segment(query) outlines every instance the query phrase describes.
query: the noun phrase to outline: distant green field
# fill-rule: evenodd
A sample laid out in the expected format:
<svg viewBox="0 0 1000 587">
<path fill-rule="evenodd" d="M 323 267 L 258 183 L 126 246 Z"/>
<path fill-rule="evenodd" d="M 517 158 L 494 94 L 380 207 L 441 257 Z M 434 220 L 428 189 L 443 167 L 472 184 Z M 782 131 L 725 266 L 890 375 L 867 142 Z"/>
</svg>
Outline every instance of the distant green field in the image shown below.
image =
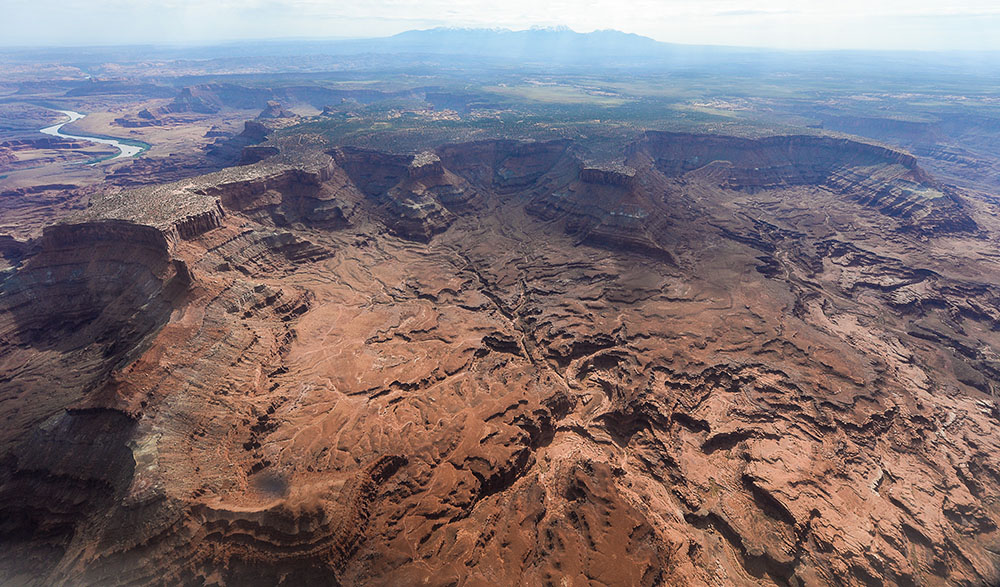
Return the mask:
<svg viewBox="0 0 1000 587">
<path fill-rule="evenodd" d="M 833 75 L 808 71 L 756 70 L 750 65 L 719 70 L 685 69 L 672 72 L 601 69 L 549 70 L 476 69 L 460 70 L 437 67 L 414 67 L 402 72 L 396 70 L 344 72 L 314 83 L 340 89 L 365 89 L 375 92 L 395 91 L 383 99 L 339 104 L 335 116 L 310 118 L 277 134 L 318 133 L 332 143 L 401 152 L 415 152 L 436 144 L 500 138 L 545 140 L 573 139 L 596 160 L 621 157 L 626 145 L 646 129 L 732 135 L 751 138 L 779 134 L 821 134 L 870 140 L 905 148 L 908 136 L 932 132 L 946 115 L 963 138 L 963 146 L 993 152 L 1000 102 L 986 92 L 993 82 L 967 85 L 962 93 L 950 93 L 959 80 L 925 80 L 888 73 L 877 78 Z"/>
<path fill-rule="evenodd" d="M 526 84 L 515 86 L 488 86 L 481 89 L 485 92 L 520 100 L 545 103 L 580 104 L 589 104 L 605 106 L 617 106 L 623 104 L 628 100 L 619 96 L 600 94 L 584 90 L 578 87 L 561 85 Z"/>
</svg>

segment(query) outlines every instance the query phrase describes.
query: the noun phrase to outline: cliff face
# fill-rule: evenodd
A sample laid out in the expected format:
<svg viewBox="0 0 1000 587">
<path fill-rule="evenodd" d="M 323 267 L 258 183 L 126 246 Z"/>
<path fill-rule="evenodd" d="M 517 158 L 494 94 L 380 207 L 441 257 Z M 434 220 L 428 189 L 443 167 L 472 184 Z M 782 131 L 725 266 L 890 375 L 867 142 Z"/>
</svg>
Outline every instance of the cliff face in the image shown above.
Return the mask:
<svg viewBox="0 0 1000 587">
<path fill-rule="evenodd" d="M 466 178 L 476 185 L 488 186 L 496 190 L 505 191 L 529 187 L 559 164 L 571 160 L 567 155 L 568 142 L 562 141 L 555 141 L 524 143 L 498 140 L 443 146 L 437 150 L 444 167 Z"/>
<path fill-rule="evenodd" d="M 0 511 L 11 557 L 4 560 L 11 569 L 54 565 L 69 546 L 76 528 L 85 526 L 90 516 L 114 506 L 115 488 L 128 482 L 134 465 L 127 445 L 135 428 L 134 414 L 121 410 L 93 410 L 102 400 L 101 388 L 115 372 L 134 361 L 151 346 L 151 339 L 166 324 L 173 309 L 182 302 L 188 283 L 170 262 L 170 245 L 164 234 L 154 228 L 118 221 L 50 226 L 35 247 L 38 251 L 24 260 L 16 272 L 0 281 L 0 364 L 5 376 L 3 405 L 17 407 L 5 410 L 5 425 L 0 437 L 5 463 L 0 470 Z M 26 557 L 20 561 L 19 536 L 36 537 Z"/>
<path fill-rule="evenodd" d="M 285 169 L 234 181 L 226 181 L 202 190 L 206 195 L 219 197 L 222 207 L 260 219 L 266 219 L 280 226 L 297 223 L 336 227 L 345 223 L 351 214 L 358 197 L 345 186 L 346 180 L 345 174 L 330 162 L 311 170 Z"/>
<path fill-rule="evenodd" d="M 2 325 L 0 332 L 9 361 L 21 357 L 28 365 L 38 361 L 37 374 L 11 382 L 24 402 L 32 395 L 43 410 L 53 405 L 47 396 L 83 401 L 86 392 L 114 369 L 135 360 L 152 334 L 167 321 L 173 304 L 188 286 L 188 276 L 179 276 L 170 258 L 172 247 L 167 235 L 154 228 L 122 221 L 102 221 L 48 227 L 37 245 L 37 252 L 23 261 L 14 273 L 5 277 L 0 290 Z M 23 433 L 16 425 L 6 428 L 7 440 Z M 67 372 L 65 367 L 80 360 L 80 369 Z M 41 369 L 41 365 L 49 365 L 50 370 Z"/>
<path fill-rule="evenodd" d="M 577 161 L 566 143 L 475 142 L 409 156 L 323 146 L 305 152 L 285 150 L 261 161 L 191 180 L 97 197 L 70 223 L 49 227 L 37 241 L 0 239 L 8 264 L 0 283 L 0 582 L 47 584 L 217 583 L 238 585 L 499 582 L 503 584 L 996 584 L 1000 576 L 994 545 L 1000 533 L 1000 411 L 992 396 L 1000 380 L 1000 267 L 991 251 L 1000 229 L 979 204 L 933 183 L 906 154 L 833 139 L 781 137 L 766 140 L 649 134 L 610 166 Z"/>
<path fill-rule="evenodd" d="M 911 155 L 876 145 L 846 139 L 806 136 L 779 136 L 754 139 L 709 135 L 693 135 L 680 133 L 648 132 L 643 140 L 629 148 L 632 155 L 641 150 L 654 157 L 656 168 L 668 176 L 677 176 L 716 164 L 726 164 L 727 172 L 722 174 L 728 188 L 760 188 L 778 186 L 822 184 L 836 169 L 879 165 L 900 165 L 902 174 L 911 173 L 918 179 L 926 179 L 917 167 L 915 159 Z"/>
<path fill-rule="evenodd" d="M 616 250 L 629 250 L 646 254 L 665 262 L 672 263 L 674 259 L 666 247 L 661 245 L 661 233 L 669 222 L 668 216 L 660 212 L 660 207 L 640 185 L 635 169 L 624 165 L 600 167 L 583 165 L 574 176 L 564 177 L 556 189 L 543 191 L 526 206 L 526 211 L 543 219 L 562 223 L 566 232 L 582 242 L 597 246 L 604 246 Z"/>
<path fill-rule="evenodd" d="M 447 229 L 453 217 L 444 204 L 459 205 L 467 200 L 468 187 L 451 173 L 446 175 L 439 158 L 431 153 L 425 153 L 417 157 L 391 156 L 376 152 L 350 149 L 337 149 L 332 154 L 334 159 L 348 174 L 358 188 L 378 207 L 376 213 L 392 231 L 399 235 L 416 240 L 427 241 L 435 234 Z"/>
<path fill-rule="evenodd" d="M 179 92 L 172 102 L 158 110 L 159 114 L 185 113 L 190 112 L 195 113 L 210 114 L 217 113 L 221 110 L 222 105 L 216 96 L 204 88 L 198 87 L 186 87 Z"/>
<path fill-rule="evenodd" d="M 146 304 L 162 290 L 169 268 L 169 246 L 165 235 L 154 228 L 120 221 L 107 221 L 69 225 L 56 225 L 46 229 L 40 243 L 40 251 L 28 259 L 18 271 L 3 282 L 5 309 L 16 323 L 8 325 L 7 334 L 28 341 L 39 341 L 51 337 L 60 338 L 119 303 L 123 307 L 111 309 L 109 315 L 129 316 Z M 119 277 L 132 285 L 126 292 L 115 281 Z M 116 332 L 121 325 L 116 323 L 108 328 L 109 333 Z"/>
<path fill-rule="evenodd" d="M 780 136 L 757 139 L 649 132 L 642 141 L 630 146 L 630 157 L 650 158 L 657 170 L 669 177 L 716 184 L 724 188 L 750 192 L 799 186 L 820 186 L 840 193 L 891 216 L 907 219 L 907 229 L 918 232 L 937 233 L 975 230 L 976 226 L 959 202 L 931 179 L 918 165 L 912 155 L 881 146 L 847 139 L 807 136 Z"/>
</svg>

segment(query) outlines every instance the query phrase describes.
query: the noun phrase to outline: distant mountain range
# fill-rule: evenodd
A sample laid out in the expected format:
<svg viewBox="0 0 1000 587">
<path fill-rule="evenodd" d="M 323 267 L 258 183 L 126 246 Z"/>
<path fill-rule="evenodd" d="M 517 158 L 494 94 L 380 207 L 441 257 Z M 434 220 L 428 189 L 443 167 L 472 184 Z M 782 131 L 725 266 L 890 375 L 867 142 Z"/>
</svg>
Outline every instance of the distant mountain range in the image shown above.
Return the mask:
<svg viewBox="0 0 1000 587">
<path fill-rule="evenodd" d="M 279 40 L 241 41 L 209 46 L 124 46 L 76 48 L 32 48 L 0 50 L 0 57 L 16 61 L 62 60 L 80 64 L 110 61 L 138 61 L 152 59 L 212 59 L 266 57 L 365 55 L 401 55 L 404 60 L 418 56 L 447 56 L 456 61 L 483 59 L 527 63 L 550 63 L 567 65 L 638 64 L 662 63 L 668 58 L 699 56 L 709 57 L 734 51 L 755 53 L 761 50 L 668 44 L 640 35 L 613 30 L 602 30 L 586 33 L 576 32 L 566 27 L 536 28 L 521 30 L 497 28 L 458 28 L 442 27 L 423 30 L 413 30 L 382 38 L 323 40 Z"/>
<path fill-rule="evenodd" d="M 506 57 L 523 60 L 574 62 L 588 62 L 613 58 L 647 58 L 663 54 L 673 46 L 647 37 L 615 30 L 603 30 L 586 33 L 578 33 L 566 27 L 536 28 L 524 30 L 494 29 L 444 28 L 408 31 L 385 39 L 373 40 L 381 49 L 425 53 L 441 53 Z"/>
<path fill-rule="evenodd" d="M 504 66 L 519 65 L 606 68 L 648 68 L 718 74 L 749 74 L 766 71 L 824 71 L 832 75 L 877 74 L 881 76 L 909 76 L 933 73 L 981 76 L 1000 74 L 1000 53 L 937 53 L 877 51 L 788 51 L 741 47 L 685 45 L 661 42 L 645 36 L 613 30 L 578 33 L 566 27 L 513 30 L 501 28 L 440 28 L 411 30 L 388 37 L 367 39 L 242 41 L 210 46 L 116 46 L 73 48 L 32 48 L 0 50 L 0 59 L 10 62 L 63 62 L 78 65 L 148 60 L 201 59 L 235 60 L 261 58 L 277 58 L 276 62 L 303 57 L 369 56 L 405 68 L 428 57 L 435 61 L 461 66 L 478 62 Z"/>
</svg>

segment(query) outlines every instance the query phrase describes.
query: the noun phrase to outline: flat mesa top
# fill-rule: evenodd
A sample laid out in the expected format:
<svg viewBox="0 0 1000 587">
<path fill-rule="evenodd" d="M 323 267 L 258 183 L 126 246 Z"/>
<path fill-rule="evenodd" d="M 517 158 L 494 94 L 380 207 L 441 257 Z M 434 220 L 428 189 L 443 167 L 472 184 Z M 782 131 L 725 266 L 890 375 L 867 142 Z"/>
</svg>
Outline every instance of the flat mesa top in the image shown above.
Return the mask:
<svg viewBox="0 0 1000 587">
<path fill-rule="evenodd" d="M 218 208 L 218 198 L 197 192 L 197 185 L 201 182 L 187 181 L 157 186 L 152 186 L 114 193 L 99 194 L 92 199 L 91 206 L 78 217 L 71 220 L 78 222 L 106 220 L 122 220 L 152 226 L 162 230 L 167 229 L 180 219 L 211 211 Z"/>
<path fill-rule="evenodd" d="M 636 174 L 636 169 L 619 162 L 615 162 L 613 163 L 589 164 L 584 168 L 601 172 L 614 173 L 629 177 L 634 177 Z"/>
<path fill-rule="evenodd" d="M 409 167 L 417 168 L 440 162 L 440 157 L 432 151 L 423 151 L 415 155 Z"/>
<path fill-rule="evenodd" d="M 322 150 L 326 143 L 311 141 L 302 141 L 295 137 L 290 141 L 276 141 L 275 146 L 280 150 L 277 155 L 253 164 L 227 168 L 213 173 L 165 184 L 145 186 L 118 192 L 102 193 L 94 196 L 89 207 L 70 221 L 79 222 L 106 220 L 124 220 L 166 229 L 181 219 L 218 209 L 218 198 L 210 191 L 220 185 L 251 181 L 276 175 L 293 170 L 311 171 L 321 168 L 329 163 L 330 157 Z"/>
</svg>

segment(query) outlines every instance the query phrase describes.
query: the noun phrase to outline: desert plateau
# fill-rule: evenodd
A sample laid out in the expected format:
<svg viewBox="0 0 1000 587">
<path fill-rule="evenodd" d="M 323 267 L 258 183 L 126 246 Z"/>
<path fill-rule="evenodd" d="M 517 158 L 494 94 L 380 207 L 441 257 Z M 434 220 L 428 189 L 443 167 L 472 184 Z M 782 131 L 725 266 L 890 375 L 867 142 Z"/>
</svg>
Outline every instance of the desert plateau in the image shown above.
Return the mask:
<svg viewBox="0 0 1000 587">
<path fill-rule="evenodd" d="M 377 39 L 181 48 L 0 51 L 0 585 L 554 585 L 989 586 L 1000 582 L 1000 59 L 967 67 L 926 55 L 794 53 L 741 48 L 698 49 L 616 31 L 434 29 Z"/>
</svg>

